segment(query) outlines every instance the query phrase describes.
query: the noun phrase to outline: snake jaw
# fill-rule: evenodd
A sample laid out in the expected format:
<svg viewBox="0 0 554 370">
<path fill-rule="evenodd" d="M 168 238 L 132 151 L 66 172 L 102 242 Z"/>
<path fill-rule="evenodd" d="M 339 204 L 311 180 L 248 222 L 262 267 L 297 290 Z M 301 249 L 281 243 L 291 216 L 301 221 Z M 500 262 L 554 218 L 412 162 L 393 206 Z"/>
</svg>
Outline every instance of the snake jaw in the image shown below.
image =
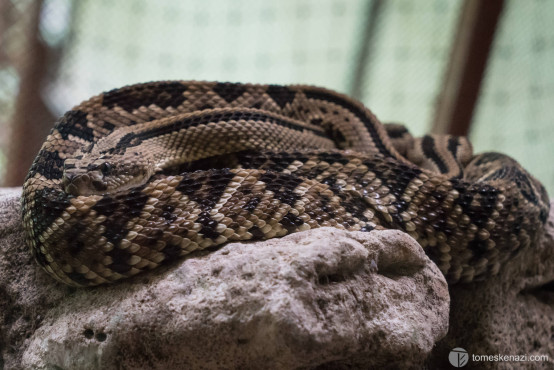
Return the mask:
<svg viewBox="0 0 554 370">
<path fill-rule="evenodd" d="M 108 186 L 104 179 L 103 175 L 97 171 L 93 171 L 83 174 L 77 174 L 65 171 L 63 179 L 63 185 L 66 193 L 76 196 L 83 195 L 104 194 L 108 190 Z"/>
</svg>

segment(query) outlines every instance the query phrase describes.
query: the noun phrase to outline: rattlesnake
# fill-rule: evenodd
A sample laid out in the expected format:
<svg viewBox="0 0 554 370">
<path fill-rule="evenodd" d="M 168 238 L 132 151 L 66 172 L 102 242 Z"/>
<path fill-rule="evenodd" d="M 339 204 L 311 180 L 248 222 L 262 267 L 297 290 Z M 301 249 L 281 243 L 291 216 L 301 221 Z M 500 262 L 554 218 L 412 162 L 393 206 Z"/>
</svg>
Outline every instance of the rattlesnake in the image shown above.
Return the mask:
<svg viewBox="0 0 554 370">
<path fill-rule="evenodd" d="M 163 81 L 123 87 L 94 97 L 73 108 L 58 120 L 39 152 L 23 185 L 22 214 L 26 240 L 40 266 L 57 279 L 72 286 L 89 286 L 115 281 L 174 260 L 191 252 L 231 241 L 265 239 L 322 226 L 362 231 L 395 227 L 408 233 L 422 245 L 450 282 L 478 280 L 497 273 L 505 261 L 537 239 L 547 218 L 549 206 L 546 190 L 514 160 L 497 152 L 472 156 L 469 143 L 463 138 L 430 135 L 410 141 L 408 132 L 399 125 L 383 126 L 364 105 L 337 92 L 310 86 L 286 86 L 203 82 Z"/>
</svg>

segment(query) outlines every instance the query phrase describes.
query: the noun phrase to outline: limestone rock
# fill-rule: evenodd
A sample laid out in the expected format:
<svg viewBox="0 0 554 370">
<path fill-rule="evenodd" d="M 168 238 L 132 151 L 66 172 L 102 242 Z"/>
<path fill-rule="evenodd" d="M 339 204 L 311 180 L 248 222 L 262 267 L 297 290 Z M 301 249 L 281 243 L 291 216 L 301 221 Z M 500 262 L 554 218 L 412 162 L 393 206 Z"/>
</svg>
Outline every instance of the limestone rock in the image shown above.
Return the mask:
<svg viewBox="0 0 554 370">
<path fill-rule="evenodd" d="M 0 332 L 1 368 L 76 369 L 271 368 L 420 368 L 434 345 L 447 331 L 449 302 L 448 289 L 442 274 L 413 239 L 401 232 L 393 230 L 367 233 L 342 231 L 330 228 L 317 229 L 263 242 L 229 244 L 215 251 L 197 254 L 158 271 L 154 271 L 117 284 L 87 289 L 74 289 L 56 282 L 37 266 L 23 242 L 19 212 L 20 189 L 3 189 L 0 193 Z"/>
<path fill-rule="evenodd" d="M 460 347 L 466 350 L 470 356 L 470 361 L 463 369 L 554 369 L 554 202 L 552 202 L 549 218 L 544 236 L 539 244 L 523 251 L 506 265 L 496 277 L 480 282 L 469 284 L 460 284 L 450 287 L 451 300 L 450 327 L 448 334 L 433 351 L 429 364 L 430 369 L 441 369 L 452 368 L 448 360 L 448 354 L 453 348 Z M 541 361 L 515 362 L 473 362 L 471 355 L 509 355 L 548 356 L 551 362 Z"/>
</svg>

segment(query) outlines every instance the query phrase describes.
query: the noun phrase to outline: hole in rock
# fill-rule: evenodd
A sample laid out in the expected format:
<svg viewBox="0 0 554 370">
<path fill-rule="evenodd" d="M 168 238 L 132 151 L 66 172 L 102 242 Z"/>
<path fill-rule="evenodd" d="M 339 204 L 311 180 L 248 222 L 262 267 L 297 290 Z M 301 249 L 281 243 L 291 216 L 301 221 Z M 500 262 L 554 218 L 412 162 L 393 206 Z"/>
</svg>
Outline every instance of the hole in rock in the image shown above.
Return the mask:
<svg viewBox="0 0 554 370">
<path fill-rule="evenodd" d="M 107 335 L 105 333 L 101 332 L 100 332 L 96 334 L 96 340 L 100 342 L 102 342 L 106 340 L 107 339 Z"/>
<path fill-rule="evenodd" d="M 86 329 L 83 334 L 84 334 L 84 336 L 88 339 L 89 339 L 93 338 L 94 334 L 93 330 L 89 329 Z"/>
</svg>

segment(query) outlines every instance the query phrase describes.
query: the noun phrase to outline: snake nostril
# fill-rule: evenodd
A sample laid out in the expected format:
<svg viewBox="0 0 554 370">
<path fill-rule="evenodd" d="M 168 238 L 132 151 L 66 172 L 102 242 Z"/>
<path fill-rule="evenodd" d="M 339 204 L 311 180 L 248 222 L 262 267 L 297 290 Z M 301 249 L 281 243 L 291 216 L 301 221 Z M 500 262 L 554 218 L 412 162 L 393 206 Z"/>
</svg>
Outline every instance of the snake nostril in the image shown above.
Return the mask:
<svg viewBox="0 0 554 370">
<path fill-rule="evenodd" d="M 76 176 L 75 174 L 69 173 L 64 173 L 62 181 L 64 187 L 68 188 L 67 187 L 72 184 Z"/>
<path fill-rule="evenodd" d="M 69 183 L 65 185 L 65 193 L 75 196 L 81 195 L 79 193 L 79 189 L 73 184 L 71 183 Z"/>
</svg>

